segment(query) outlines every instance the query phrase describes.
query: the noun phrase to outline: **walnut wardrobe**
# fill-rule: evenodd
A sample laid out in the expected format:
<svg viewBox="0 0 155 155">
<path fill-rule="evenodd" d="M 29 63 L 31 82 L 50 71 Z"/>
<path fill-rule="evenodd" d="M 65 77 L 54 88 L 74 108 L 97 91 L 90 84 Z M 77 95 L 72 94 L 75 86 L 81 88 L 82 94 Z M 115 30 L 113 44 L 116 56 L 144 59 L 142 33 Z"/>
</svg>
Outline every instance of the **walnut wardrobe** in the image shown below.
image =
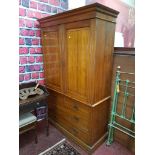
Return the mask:
<svg viewBox="0 0 155 155">
<path fill-rule="evenodd" d="M 67 136 L 86 150 L 90 152 L 94 151 L 105 139 L 107 135 L 110 102 L 111 86 L 112 63 L 116 20 L 118 12 L 112 9 L 97 3 L 86 6 L 47 17 L 43 18 L 39 20 L 41 29 L 44 65 L 45 84 L 50 94 L 48 98 L 49 120 Z"/>
</svg>

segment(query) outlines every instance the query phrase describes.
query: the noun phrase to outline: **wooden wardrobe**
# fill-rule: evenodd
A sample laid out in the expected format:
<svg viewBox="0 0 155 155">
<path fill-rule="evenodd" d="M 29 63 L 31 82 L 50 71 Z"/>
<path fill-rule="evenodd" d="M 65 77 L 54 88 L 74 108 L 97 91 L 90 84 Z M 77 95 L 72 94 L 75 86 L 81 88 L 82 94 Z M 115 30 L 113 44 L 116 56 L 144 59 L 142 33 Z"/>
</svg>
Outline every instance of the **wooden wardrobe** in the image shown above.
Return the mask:
<svg viewBox="0 0 155 155">
<path fill-rule="evenodd" d="M 44 64 L 45 83 L 50 93 L 48 100 L 49 114 L 49 120 L 67 136 L 86 150 L 91 152 L 104 141 L 107 136 L 107 131 L 109 118 L 110 96 L 112 72 L 112 62 L 114 46 L 114 39 L 116 19 L 118 12 L 112 9 L 96 3 L 62 13 L 61 13 L 48 17 L 43 18 L 39 20 L 42 34 L 42 40 Z"/>
</svg>

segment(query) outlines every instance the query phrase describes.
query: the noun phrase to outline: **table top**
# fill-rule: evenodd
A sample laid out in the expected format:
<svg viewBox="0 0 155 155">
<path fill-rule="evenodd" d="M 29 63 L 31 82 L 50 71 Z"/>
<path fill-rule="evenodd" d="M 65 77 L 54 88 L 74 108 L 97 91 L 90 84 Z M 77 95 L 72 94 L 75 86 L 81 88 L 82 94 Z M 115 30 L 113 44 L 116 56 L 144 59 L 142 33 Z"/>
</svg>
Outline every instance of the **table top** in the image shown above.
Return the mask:
<svg viewBox="0 0 155 155">
<path fill-rule="evenodd" d="M 46 99 L 49 94 L 45 86 L 40 85 L 37 87 L 41 89 L 45 92 L 41 95 L 39 95 L 37 94 L 33 96 L 29 96 L 27 99 L 23 100 L 19 99 L 19 106 L 28 105 L 30 104 L 39 102 Z M 19 89 L 27 88 L 36 86 L 36 83 L 35 82 L 32 82 L 28 83 L 24 83 L 19 86 Z"/>
<path fill-rule="evenodd" d="M 28 98 L 25 100 L 19 100 L 19 106 L 20 106 L 33 103 L 36 102 L 38 102 L 42 100 L 47 99 L 45 98 L 49 95 L 45 93 L 41 95 L 37 95 L 33 97 Z"/>
</svg>

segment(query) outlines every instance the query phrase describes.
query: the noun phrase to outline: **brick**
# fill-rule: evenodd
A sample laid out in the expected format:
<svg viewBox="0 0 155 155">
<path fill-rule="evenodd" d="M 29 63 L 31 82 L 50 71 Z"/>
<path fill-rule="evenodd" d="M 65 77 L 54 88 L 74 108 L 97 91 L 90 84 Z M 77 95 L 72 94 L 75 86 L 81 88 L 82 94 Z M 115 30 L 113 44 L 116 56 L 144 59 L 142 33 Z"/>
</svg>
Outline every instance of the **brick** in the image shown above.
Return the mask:
<svg viewBox="0 0 155 155">
<path fill-rule="evenodd" d="M 51 10 L 52 13 L 56 14 L 57 12 L 57 8 L 56 7 L 52 7 Z"/>
<path fill-rule="evenodd" d="M 65 11 L 59 8 L 57 9 L 57 13 L 61 13 Z"/>
<path fill-rule="evenodd" d="M 41 69 L 41 65 L 34 65 L 34 70 L 36 71 L 40 71 Z"/>
<path fill-rule="evenodd" d="M 29 32 L 27 29 L 21 29 L 20 31 L 20 35 L 24 36 L 28 36 Z"/>
<path fill-rule="evenodd" d="M 25 66 L 20 66 L 19 69 L 19 73 L 24 73 L 25 71 Z"/>
<path fill-rule="evenodd" d="M 28 59 L 29 64 L 30 63 L 34 63 L 35 61 L 35 57 L 33 56 L 29 56 Z"/>
<path fill-rule="evenodd" d="M 41 52 L 42 54 L 42 49 L 40 48 L 36 48 L 36 53 L 40 54 Z"/>
<path fill-rule="evenodd" d="M 36 21 L 34 21 L 34 27 L 37 28 L 39 27 L 39 23 L 36 19 Z"/>
<path fill-rule="evenodd" d="M 25 41 L 26 45 L 32 45 L 32 39 L 30 38 L 25 38 Z"/>
<path fill-rule="evenodd" d="M 59 6 L 60 4 L 60 0 L 49 0 L 49 3 L 55 6 Z"/>
<path fill-rule="evenodd" d="M 39 73 L 32 73 L 32 79 L 38 79 L 39 77 Z"/>
<path fill-rule="evenodd" d="M 19 21 L 19 27 L 25 27 L 25 20 L 20 18 Z"/>
<path fill-rule="evenodd" d="M 35 34 L 35 30 L 29 30 L 28 33 L 29 36 L 34 36 Z"/>
<path fill-rule="evenodd" d="M 30 4 L 30 8 L 37 9 L 37 2 L 31 1 Z"/>
<path fill-rule="evenodd" d="M 41 13 L 40 12 L 36 12 L 36 18 L 39 19 L 41 18 Z"/>
<path fill-rule="evenodd" d="M 24 45 L 24 39 L 23 38 L 19 38 L 19 45 Z"/>
<path fill-rule="evenodd" d="M 44 85 L 44 80 L 38 80 L 39 84 Z"/>
<path fill-rule="evenodd" d="M 61 1 L 61 7 L 65 9 L 68 9 L 68 5 L 67 1 Z"/>
<path fill-rule="evenodd" d="M 30 53 L 31 54 L 35 54 L 35 48 L 31 48 L 29 49 Z"/>
<path fill-rule="evenodd" d="M 40 19 L 41 17 L 41 13 L 39 12 L 28 10 L 27 11 L 27 17 L 31 18 Z"/>
<path fill-rule="evenodd" d="M 40 4 L 39 2 L 38 6 L 38 10 L 45 11 L 46 11 L 46 5 L 44 4 Z"/>
<path fill-rule="evenodd" d="M 24 80 L 24 76 L 25 75 L 21 74 L 19 76 L 19 82 L 25 81 Z"/>
<path fill-rule="evenodd" d="M 20 35 L 25 36 L 35 36 L 35 30 L 29 29 L 31 30 L 27 29 L 20 29 Z"/>
<path fill-rule="evenodd" d="M 31 28 L 33 27 L 33 21 L 31 20 L 27 20 L 26 18 L 25 23 L 26 27 Z"/>
<path fill-rule="evenodd" d="M 19 48 L 19 54 L 28 54 L 28 48 L 26 47 L 23 47 Z"/>
<path fill-rule="evenodd" d="M 26 10 L 22 8 L 19 8 L 19 16 L 25 16 L 26 14 Z"/>
<path fill-rule="evenodd" d="M 25 81 L 29 81 L 31 78 L 31 74 L 26 74 L 25 76 L 24 74 L 24 79 Z"/>
<path fill-rule="evenodd" d="M 42 37 L 40 40 L 40 44 L 42 47 Z"/>
<path fill-rule="evenodd" d="M 39 28 L 39 24 L 40 25 L 38 21 L 34 21 L 34 26 L 35 28 Z"/>
<path fill-rule="evenodd" d="M 42 2 L 48 3 L 48 0 L 39 0 Z"/>
<path fill-rule="evenodd" d="M 39 45 L 39 39 L 32 39 L 32 45 Z"/>
<path fill-rule="evenodd" d="M 46 6 L 46 12 L 51 13 L 51 6 L 47 5 Z"/>
<path fill-rule="evenodd" d="M 27 17 L 32 18 L 36 18 L 36 12 L 35 11 L 27 10 Z"/>
<path fill-rule="evenodd" d="M 20 64 L 27 64 L 27 57 L 25 56 L 21 56 L 20 59 Z"/>
<path fill-rule="evenodd" d="M 44 78 L 44 73 L 42 72 L 38 73 L 40 74 L 40 78 Z"/>
<path fill-rule="evenodd" d="M 42 13 L 42 18 L 50 16 L 51 15 L 47 14 Z"/>
<path fill-rule="evenodd" d="M 34 71 L 34 65 L 27 65 L 26 68 L 26 72 L 30 72 Z"/>
<path fill-rule="evenodd" d="M 43 57 L 41 56 L 37 56 L 36 59 L 36 63 L 43 62 Z"/>
<path fill-rule="evenodd" d="M 40 71 L 43 71 L 44 69 L 44 67 L 42 63 L 40 66 Z"/>
<path fill-rule="evenodd" d="M 41 30 L 36 30 L 36 37 L 41 37 Z"/>
<path fill-rule="evenodd" d="M 25 7 L 29 8 L 29 0 L 22 0 L 22 5 Z"/>
<path fill-rule="evenodd" d="M 40 47 L 36 48 L 30 48 L 30 54 L 38 54 L 42 53 L 42 51 Z"/>
</svg>

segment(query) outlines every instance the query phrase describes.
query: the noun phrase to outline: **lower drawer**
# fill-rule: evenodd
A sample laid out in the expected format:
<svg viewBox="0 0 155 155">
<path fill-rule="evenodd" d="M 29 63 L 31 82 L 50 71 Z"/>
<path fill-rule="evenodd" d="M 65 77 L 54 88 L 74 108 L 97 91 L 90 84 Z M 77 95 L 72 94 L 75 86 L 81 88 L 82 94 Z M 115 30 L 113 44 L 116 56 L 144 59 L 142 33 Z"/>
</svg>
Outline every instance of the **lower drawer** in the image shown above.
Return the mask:
<svg viewBox="0 0 155 155">
<path fill-rule="evenodd" d="M 90 138 L 89 134 L 90 136 L 89 130 L 88 132 L 84 132 L 82 131 L 78 128 L 70 123 L 65 119 L 61 117 L 55 116 L 51 114 L 49 114 L 49 117 L 54 121 L 60 125 L 70 133 L 74 136 L 81 140 L 87 144 L 90 144 Z"/>
<path fill-rule="evenodd" d="M 80 130 L 84 132 L 89 132 L 89 128 L 90 128 L 89 126 L 90 124 L 88 120 L 88 117 L 87 119 L 77 115 L 73 113 L 72 113 L 66 109 L 62 109 L 58 108 L 60 109 L 54 109 L 53 111 L 49 110 L 49 116 L 50 116 L 54 119 L 56 120 L 54 121 L 59 121 L 57 120 L 61 121 L 61 119 L 62 119 L 66 120 L 66 124 L 70 124 L 74 127 L 79 129 Z"/>
</svg>

